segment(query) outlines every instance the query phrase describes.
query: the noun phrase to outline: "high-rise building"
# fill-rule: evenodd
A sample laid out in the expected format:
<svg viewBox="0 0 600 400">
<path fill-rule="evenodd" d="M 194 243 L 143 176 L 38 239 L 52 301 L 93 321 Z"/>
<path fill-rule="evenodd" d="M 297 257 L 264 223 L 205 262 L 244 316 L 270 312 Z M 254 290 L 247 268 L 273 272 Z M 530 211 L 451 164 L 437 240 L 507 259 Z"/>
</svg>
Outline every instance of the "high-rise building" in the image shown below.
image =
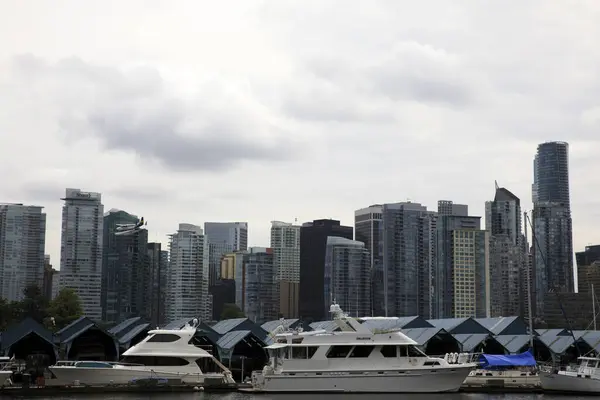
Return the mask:
<svg viewBox="0 0 600 400">
<path fill-rule="evenodd" d="M 370 255 L 363 242 L 339 237 L 328 237 L 327 242 L 325 262 L 324 291 L 324 313 L 328 313 L 331 305 L 335 301 L 346 312 L 350 315 L 356 317 L 371 316 L 370 302 L 371 298 L 371 286 Z"/>
<path fill-rule="evenodd" d="M 165 324 L 165 311 L 166 293 L 168 270 L 168 251 L 162 249 L 162 244 L 157 242 L 152 242 L 147 244 L 147 279 L 145 280 L 146 286 L 146 295 L 147 301 L 145 305 L 145 310 L 144 315 L 149 316 L 151 322 L 153 326 L 161 326 Z"/>
<path fill-rule="evenodd" d="M 102 320 L 106 323 L 117 323 L 134 316 L 151 317 L 145 313 L 148 302 L 147 280 L 151 279 L 147 271 L 148 263 L 147 251 L 148 239 L 148 232 L 144 228 L 130 235 L 116 235 L 118 225 L 131 224 L 137 223 L 139 217 L 120 210 L 112 209 L 104 215 L 103 228 L 103 257 L 102 280 Z"/>
<path fill-rule="evenodd" d="M 0 204 L 0 297 L 12 301 L 18 301 L 23 298 L 25 288 L 34 284 L 42 290 L 44 275 L 44 259 L 46 224 L 46 214 L 42 212 L 42 207 L 19 204 Z"/>
<path fill-rule="evenodd" d="M 469 304 L 463 304 L 468 298 L 460 297 L 468 291 L 475 291 L 479 299 L 486 295 L 485 286 L 477 286 L 476 275 L 481 275 L 487 266 L 487 258 L 476 256 L 482 248 L 484 252 L 487 247 L 479 241 L 484 234 L 480 232 L 481 222 L 481 217 L 468 215 L 468 205 L 454 204 L 453 202 L 445 200 L 438 202 L 438 213 L 436 231 L 436 252 L 433 282 L 433 317 L 438 318 L 451 318 L 463 315 L 465 311 L 472 311 L 475 317 L 476 302 L 474 296 Z M 466 246 L 473 246 L 478 244 L 482 245 L 478 249 L 467 249 Z M 463 232 L 477 232 L 473 238 Z M 467 250 L 469 250 L 466 257 L 462 254 Z M 473 250 L 473 254 L 469 253 Z"/>
<path fill-rule="evenodd" d="M 305 223 L 301 226 L 300 233 L 300 275 L 298 308 L 299 306 L 299 316 L 303 319 L 309 321 L 322 321 L 330 316 L 324 314 L 323 305 L 325 300 L 323 294 L 326 246 L 328 237 L 333 236 L 341 237 L 349 239 L 353 239 L 353 227 L 345 226 L 340 225 L 340 221 L 328 219 L 322 219 Z"/>
<path fill-rule="evenodd" d="M 494 289 L 490 295 L 492 317 L 511 316 L 525 316 L 527 312 L 527 282 L 528 264 L 525 240 L 521 232 L 522 224 L 522 219 L 520 199 L 507 189 L 496 186 L 494 201 L 486 201 L 486 229 L 490 234 L 490 273 L 491 285 Z"/>
<path fill-rule="evenodd" d="M 533 275 L 535 284 L 533 286 L 534 291 L 533 296 L 535 304 L 535 313 L 539 316 L 543 315 L 546 293 L 554 291 L 563 292 L 574 292 L 572 229 L 571 213 L 569 209 L 556 203 L 539 203 L 533 206 L 533 229 L 531 243 L 534 264 Z"/>
<path fill-rule="evenodd" d="M 298 302 L 298 289 L 300 274 L 300 226 L 294 224 L 277 221 L 272 221 L 270 245 L 273 250 L 274 267 L 277 272 L 277 287 L 283 291 L 278 294 L 280 301 L 279 313 L 286 318 L 298 318 L 298 312 L 297 306 Z"/>
<path fill-rule="evenodd" d="M 170 258 L 169 271 L 167 279 L 166 304 L 166 318 L 168 323 L 180 319 L 197 317 L 204 321 L 210 321 L 212 317 L 212 297 L 209 292 L 209 247 L 207 238 L 201 227 L 192 224 L 180 223 L 177 233 L 170 235 Z"/>
<path fill-rule="evenodd" d="M 355 211 L 355 239 L 364 243 L 370 256 L 370 264 L 372 288 L 371 291 L 371 314 L 377 316 L 381 316 L 385 314 L 384 286 L 382 255 L 380 248 L 382 241 L 380 236 L 381 232 L 382 213 L 383 205 L 372 205 Z"/>
<path fill-rule="evenodd" d="M 236 268 L 236 277 L 235 282 L 236 296 L 236 303 L 248 318 L 255 322 L 260 323 L 272 320 L 277 319 L 279 308 L 279 300 L 277 296 L 276 273 L 274 262 L 273 250 L 271 248 L 253 247 L 248 251 L 243 253 L 243 260 L 241 268 Z"/>
<path fill-rule="evenodd" d="M 246 251 L 248 244 L 248 226 L 247 222 L 206 222 L 204 225 L 204 231 L 209 243 L 209 271 L 210 269 L 209 285 L 212 286 L 220 277 L 221 258 L 224 254 L 239 251 Z"/>
<path fill-rule="evenodd" d="M 101 202 L 101 194 L 94 192 L 84 192 L 79 189 L 66 188 L 62 213 L 61 252 L 60 287 L 74 289 L 80 300 L 84 315 L 93 320 L 100 321 L 102 317 L 101 296 L 102 269 L 103 227 L 103 216 L 104 208 Z"/>
<path fill-rule="evenodd" d="M 282 281 L 299 282 L 300 276 L 300 226 L 279 221 L 272 221 L 270 243 L 273 250 L 274 261 L 277 273 L 277 280 Z"/>
<path fill-rule="evenodd" d="M 533 225 L 531 245 L 533 256 L 533 267 L 532 274 L 535 282 L 533 295 L 536 306 L 534 311 L 538 315 L 543 315 L 543 309 L 545 301 L 545 294 L 551 291 L 574 292 L 574 281 L 572 227 L 569 180 L 568 144 L 564 142 L 548 142 L 538 145 L 537 152 L 534 161 L 534 182 L 532 186 L 532 195 L 534 206 L 532 215 Z"/>
<path fill-rule="evenodd" d="M 380 248 L 383 270 L 385 316 L 413 316 L 418 315 L 431 318 L 431 305 L 433 265 L 432 253 L 435 246 L 435 240 L 436 213 L 428 211 L 426 207 L 418 203 L 404 202 L 383 205 L 380 237 L 382 241 Z"/>
<path fill-rule="evenodd" d="M 532 186 L 532 198 L 534 205 L 540 203 L 556 203 L 570 209 L 570 200 L 568 143 L 564 142 L 548 142 L 537 145 L 537 153 L 534 159 L 534 182 Z"/>
<path fill-rule="evenodd" d="M 220 320 L 224 310 L 226 304 L 235 304 L 236 289 L 235 280 L 233 279 L 222 278 L 214 285 L 210 289 L 213 301 L 212 319 L 216 321 Z"/>
</svg>

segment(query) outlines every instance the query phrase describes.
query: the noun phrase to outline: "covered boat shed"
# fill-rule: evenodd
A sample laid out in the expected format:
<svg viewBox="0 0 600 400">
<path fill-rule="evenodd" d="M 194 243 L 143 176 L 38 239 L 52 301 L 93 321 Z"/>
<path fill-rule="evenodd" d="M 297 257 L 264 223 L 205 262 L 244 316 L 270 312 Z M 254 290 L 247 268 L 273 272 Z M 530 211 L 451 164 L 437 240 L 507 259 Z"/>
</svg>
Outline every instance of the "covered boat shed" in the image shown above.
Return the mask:
<svg viewBox="0 0 600 400">
<path fill-rule="evenodd" d="M 108 333 L 115 337 L 117 339 L 119 346 L 119 353 L 121 353 L 140 342 L 146 337 L 150 329 L 150 324 L 142 319 L 141 317 L 133 317 L 135 318 L 130 318 L 120 323 L 108 330 Z"/>
<path fill-rule="evenodd" d="M 248 318 L 238 318 L 221 321 L 210 328 L 220 336 L 217 342 L 219 358 L 224 365 L 228 366 L 232 372 L 234 379 L 241 380 L 251 375 L 252 370 L 259 369 L 263 367 L 267 361 L 267 357 L 264 347 L 272 342 L 267 332 Z"/>
<path fill-rule="evenodd" d="M 400 331 L 410 338 L 417 342 L 417 344 L 427 355 L 434 356 L 442 356 L 448 353 L 461 352 L 461 346 L 460 342 L 445 330 L 435 327 L 430 327 L 428 328 L 420 328 L 404 329 Z"/>
<path fill-rule="evenodd" d="M 490 334 L 481 333 L 479 334 L 457 334 L 451 335 L 461 343 L 462 352 L 475 353 L 498 354 L 505 354 L 505 348 L 498 342 L 494 336 Z"/>
<path fill-rule="evenodd" d="M 69 360 L 88 360 L 111 361 L 117 361 L 119 357 L 119 342 L 115 337 L 99 326 L 87 317 L 81 317 L 57 332 L 56 335 L 59 339 L 61 347 L 61 351 L 64 352 L 64 357 Z"/>
<path fill-rule="evenodd" d="M 34 364 L 44 366 L 52 365 L 58 360 L 58 349 L 54 342 L 53 333 L 32 318 L 28 317 L 22 321 L 9 327 L 6 331 L 2 333 L 2 338 L 0 344 L 0 353 L 6 356 L 15 358 L 21 360 L 29 360 L 33 357 L 35 360 Z"/>
</svg>

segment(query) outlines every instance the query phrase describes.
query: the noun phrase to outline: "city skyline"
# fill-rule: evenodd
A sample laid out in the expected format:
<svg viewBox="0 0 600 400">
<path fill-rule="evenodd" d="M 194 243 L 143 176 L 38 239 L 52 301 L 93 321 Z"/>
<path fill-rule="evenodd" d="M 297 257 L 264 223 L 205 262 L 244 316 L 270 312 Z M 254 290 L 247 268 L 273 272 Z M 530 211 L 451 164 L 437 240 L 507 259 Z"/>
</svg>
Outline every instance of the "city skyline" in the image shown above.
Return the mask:
<svg viewBox="0 0 600 400">
<path fill-rule="evenodd" d="M 522 210 L 531 210 L 532 160 L 539 142 L 561 139 L 570 143 L 571 203 L 575 252 L 600 239 L 595 226 L 600 217 L 588 189 L 597 183 L 591 171 L 598 168 L 596 135 L 600 122 L 597 99 L 600 50 L 588 39 L 600 36 L 598 2 L 551 3 L 531 0 L 508 9 L 503 2 L 431 1 L 404 3 L 377 0 L 354 8 L 346 2 L 239 2 L 237 7 L 211 2 L 107 2 L 81 7 L 81 2 L 66 0 L 58 14 L 52 5 L 38 3 L 34 12 L 23 2 L 13 2 L 4 9 L 0 40 L 0 102 L 4 111 L 0 119 L 0 168 L 10 172 L 3 181 L 3 201 L 43 206 L 47 217 L 46 251 L 59 267 L 61 196 L 66 187 L 101 192 L 106 209 L 117 208 L 148 218 L 149 240 L 167 245 L 168 237 L 182 221 L 200 225 L 207 221 L 248 221 L 250 246 L 267 246 L 272 220 L 305 222 L 328 217 L 352 226 L 354 210 L 371 204 L 404 201 L 408 198 L 433 210 L 441 198 L 469 205 L 472 214 L 482 216 L 495 180 L 522 200 Z"/>
</svg>

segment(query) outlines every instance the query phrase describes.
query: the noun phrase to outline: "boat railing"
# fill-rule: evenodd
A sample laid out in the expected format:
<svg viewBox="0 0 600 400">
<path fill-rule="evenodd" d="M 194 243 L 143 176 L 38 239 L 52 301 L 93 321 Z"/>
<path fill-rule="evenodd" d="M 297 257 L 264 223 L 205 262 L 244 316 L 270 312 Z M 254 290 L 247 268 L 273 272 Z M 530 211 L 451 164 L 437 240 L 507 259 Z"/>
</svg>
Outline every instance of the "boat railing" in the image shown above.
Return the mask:
<svg viewBox="0 0 600 400">
<path fill-rule="evenodd" d="M 460 353 L 448 353 L 441 355 L 428 355 L 428 357 L 433 358 L 440 358 L 446 360 L 450 364 L 464 364 L 479 363 L 479 356 L 484 353 L 473 353 L 464 352 Z"/>
</svg>

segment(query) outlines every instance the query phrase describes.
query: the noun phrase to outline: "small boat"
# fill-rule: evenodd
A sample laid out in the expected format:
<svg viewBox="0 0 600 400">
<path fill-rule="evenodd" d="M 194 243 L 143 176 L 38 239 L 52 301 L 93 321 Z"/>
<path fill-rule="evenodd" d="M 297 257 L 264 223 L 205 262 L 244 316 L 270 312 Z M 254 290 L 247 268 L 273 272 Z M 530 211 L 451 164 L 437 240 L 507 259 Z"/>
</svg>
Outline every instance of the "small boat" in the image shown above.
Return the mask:
<svg viewBox="0 0 600 400">
<path fill-rule="evenodd" d="M 549 392 L 588 394 L 600 395 L 600 357 L 578 357 L 579 365 L 575 368 L 566 367 L 562 369 L 552 368 L 548 371 L 540 371 L 540 377 L 541 385 L 543 390 Z"/>
<path fill-rule="evenodd" d="M 282 326 L 278 327 L 279 333 L 274 332 L 275 343 L 266 347 L 269 354 L 269 364 L 260 371 L 254 371 L 251 378 L 252 392 L 291 393 L 320 393 L 324 392 L 339 393 L 434 393 L 457 392 L 469 373 L 477 365 L 470 361 L 470 354 L 455 354 L 451 357 L 437 358 L 426 356 L 419 348 L 416 342 L 397 330 L 393 331 L 374 333 L 355 319 L 344 313 L 335 302 L 330 308 L 334 320 L 342 331 L 329 333 L 322 330 L 318 331 L 304 332 L 300 329 L 288 331 Z"/>
<path fill-rule="evenodd" d="M 496 387 L 519 388 L 537 388 L 541 385 L 536 361 L 530 349 L 529 351 L 523 353 L 514 355 L 500 355 L 480 354 L 479 359 L 480 367 L 470 372 L 462 387 Z"/>
</svg>

